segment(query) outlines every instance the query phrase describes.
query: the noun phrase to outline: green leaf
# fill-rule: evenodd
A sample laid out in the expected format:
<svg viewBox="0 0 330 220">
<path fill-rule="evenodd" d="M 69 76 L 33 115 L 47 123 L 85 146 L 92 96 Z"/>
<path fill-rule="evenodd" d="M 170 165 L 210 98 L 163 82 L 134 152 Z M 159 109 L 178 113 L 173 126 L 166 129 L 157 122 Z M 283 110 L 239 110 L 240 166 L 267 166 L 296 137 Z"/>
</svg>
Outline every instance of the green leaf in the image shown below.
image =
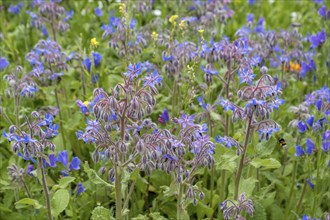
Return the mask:
<svg viewBox="0 0 330 220">
<path fill-rule="evenodd" d="M 58 185 L 54 185 L 52 188 L 53 191 L 55 191 L 60 188 L 62 189 L 67 187 L 69 184 L 75 180 L 75 177 L 71 177 L 67 176 L 69 177 L 64 177 L 59 180 L 59 184 Z"/>
<path fill-rule="evenodd" d="M 210 207 L 201 202 L 198 202 L 197 207 L 195 207 L 197 211 L 198 220 L 199 219 L 201 219 L 205 217 L 205 215 L 209 218 L 211 217 L 213 213 L 213 209 Z"/>
<path fill-rule="evenodd" d="M 245 192 L 247 197 L 250 197 L 251 196 L 253 191 L 255 187 L 255 183 L 258 181 L 256 179 L 251 177 L 252 178 L 245 179 L 241 178 L 240 186 L 239 191 L 239 195 L 244 192 Z M 233 187 L 230 188 L 233 189 Z M 235 183 L 230 183 L 233 184 Z"/>
<path fill-rule="evenodd" d="M 88 164 L 88 162 L 85 162 L 84 166 L 82 167 L 84 167 L 84 171 L 88 174 L 88 176 L 91 182 L 97 185 L 100 184 L 104 185 L 110 188 L 114 188 L 114 185 L 112 184 L 110 184 L 105 181 L 99 176 L 97 175 L 96 171 L 90 168 Z"/>
<path fill-rule="evenodd" d="M 15 206 L 18 210 L 20 208 L 24 208 L 31 205 L 36 209 L 39 209 L 43 206 L 36 200 L 28 198 L 25 198 L 20 200 L 15 203 Z"/>
<path fill-rule="evenodd" d="M 64 211 L 67 206 L 69 203 L 70 198 L 70 194 L 69 194 L 68 190 L 64 189 L 59 189 L 61 190 L 56 191 L 51 201 L 52 216 L 56 217 L 63 211 Z"/>
<path fill-rule="evenodd" d="M 153 212 L 148 215 L 153 219 L 151 220 L 165 220 L 168 219 L 162 216 L 161 215 L 159 212 Z"/>
<path fill-rule="evenodd" d="M 256 220 L 266 220 L 267 218 L 266 211 L 263 205 L 261 205 L 263 204 L 257 201 L 254 201 L 254 205 L 255 211 L 253 214 L 253 219 Z"/>
<path fill-rule="evenodd" d="M 264 169 L 276 169 L 280 167 L 281 167 L 281 163 L 275 159 L 274 158 L 264 159 L 256 158 L 254 159 L 249 163 L 256 168 L 258 168 L 262 167 Z"/>
<path fill-rule="evenodd" d="M 113 217 L 113 213 L 110 210 L 105 208 L 102 206 L 97 206 L 97 208 L 96 206 L 92 212 L 91 220 L 112 220 L 116 218 Z"/>
</svg>

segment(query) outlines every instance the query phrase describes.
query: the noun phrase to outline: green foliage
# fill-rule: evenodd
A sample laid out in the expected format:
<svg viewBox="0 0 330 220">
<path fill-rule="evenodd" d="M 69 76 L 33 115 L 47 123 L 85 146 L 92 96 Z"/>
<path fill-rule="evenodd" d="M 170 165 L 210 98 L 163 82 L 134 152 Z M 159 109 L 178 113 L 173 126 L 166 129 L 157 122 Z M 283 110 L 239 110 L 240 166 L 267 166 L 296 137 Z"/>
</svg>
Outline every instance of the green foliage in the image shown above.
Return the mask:
<svg viewBox="0 0 330 220">
<path fill-rule="evenodd" d="M 69 203 L 70 199 L 70 195 L 68 191 L 69 190 L 64 189 L 60 189 L 56 191 L 52 197 L 51 202 L 52 208 L 51 206 L 52 214 L 55 218 L 56 217 L 62 212 L 65 210 Z"/>
<path fill-rule="evenodd" d="M 38 201 L 33 199 L 27 198 L 25 198 L 20 200 L 15 203 L 15 207 L 18 209 L 25 208 L 31 206 L 32 206 L 36 209 L 39 209 L 43 206 L 41 205 L 40 205 Z"/>
<path fill-rule="evenodd" d="M 92 220 L 114 220 L 115 218 L 113 217 L 113 213 L 108 209 L 107 209 L 102 206 L 97 206 L 97 208 L 96 206 L 92 212 L 91 219 Z"/>
</svg>

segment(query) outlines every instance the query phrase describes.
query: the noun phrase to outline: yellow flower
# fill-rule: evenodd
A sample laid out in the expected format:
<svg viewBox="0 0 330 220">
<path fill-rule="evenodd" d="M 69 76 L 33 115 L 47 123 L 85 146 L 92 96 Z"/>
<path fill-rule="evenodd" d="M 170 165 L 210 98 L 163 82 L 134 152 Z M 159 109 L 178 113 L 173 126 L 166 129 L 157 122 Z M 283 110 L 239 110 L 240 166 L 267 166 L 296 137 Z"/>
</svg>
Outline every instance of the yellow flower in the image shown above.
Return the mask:
<svg viewBox="0 0 330 220">
<path fill-rule="evenodd" d="M 175 26 L 176 24 L 176 20 L 178 17 L 178 15 L 173 15 L 169 18 L 169 22 L 173 25 Z"/>
<path fill-rule="evenodd" d="M 121 3 L 119 7 L 119 10 L 121 14 L 124 14 L 125 13 L 125 9 L 126 7 L 125 3 Z"/>
<path fill-rule="evenodd" d="M 89 101 L 85 101 L 82 103 L 86 106 L 89 106 Z"/>
<path fill-rule="evenodd" d="M 156 41 L 158 37 L 158 32 L 157 34 L 154 30 L 151 35 L 154 41 Z"/>
<path fill-rule="evenodd" d="M 179 27 L 183 29 L 184 28 L 186 27 L 187 21 L 186 20 L 182 20 L 179 24 Z"/>
<path fill-rule="evenodd" d="M 96 47 L 100 44 L 99 43 L 96 39 L 97 38 L 93 38 L 90 40 L 90 44 L 92 47 Z"/>
<path fill-rule="evenodd" d="M 199 29 L 198 31 L 202 36 L 204 32 L 204 29 Z"/>
</svg>

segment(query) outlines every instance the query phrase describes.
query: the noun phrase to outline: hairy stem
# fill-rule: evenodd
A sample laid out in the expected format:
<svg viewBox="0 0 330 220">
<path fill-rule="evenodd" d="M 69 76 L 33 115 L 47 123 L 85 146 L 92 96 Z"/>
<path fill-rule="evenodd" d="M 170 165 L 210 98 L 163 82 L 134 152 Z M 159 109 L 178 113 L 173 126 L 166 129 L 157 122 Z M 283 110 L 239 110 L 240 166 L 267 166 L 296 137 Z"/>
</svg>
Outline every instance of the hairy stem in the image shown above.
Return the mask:
<svg viewBox="0 0 330 220">
<path fill-rule="evenodd" d="M 293 197 L 294 187 L 296 183 L 296 179 L 297 165 L 297 161 L 294 161 L 294 165 L 292 177 L 290 190 L 287 206 L 286 212 L 286 216 L 288 216 L 290 210 L 292 198 Z"/>
<path fill-rule="evenodd" d="M 42 183 L 45 197 L 46 201 L 46 205 L 47 209 L 48 220 L 53 220 L 51 212 L 51 205 L 50 201 L 49 192 L 46 180 L 45 171 L 43 166 L 43 162 L 41 157 L 39 157 L 38 160 L 38 165 L 42 175 Z"/>
<path fill-rule="evenodd" d="M 238 198 L 239 186 L 242 173 L 244 166 L 244 162 L 247 150 L 247 147 L 251 130 L 252 130 L 251 126 L 253 115 L 252 113 L 251 116 L 249 118 L 247 123 L 246 134 L 245 141 L 244 139 L 243 151 L 239 166 L 236 176 L 235 182 L 234 199 L 237 200 Z"/>
<path fill-rule="evenodd" d="M 282 174 L 283 176 L 285 171 L 287 160 L 288 148 L 285 146 L 285 152 L 283 162 Z"/>
<path fill-rule="evenodd" d="M 301 195 L 297 206 L 296 211 L 297 212 L 299 213 L 300 207 L 302 203 L 304 197 L 307 187 L 307 180 L 305 180 L 304 183 L 303 189 Z"/>
<path fill-rule="evenodd" d="M 121 182 L 122 178 L 122 168 L 119 166 L 115 166 L 115 188 L 116 206 L 116 219 L 122 219 L 122 184 Z"/>
<path fill-rule="evenodd" d="M 59 121 L 60 125 L 62 141 L 64 149 L 65 150 L 67 149 L 66 145 L 65 134 L 66 133 L 63 126 L 63 119 L 60 106 L 60 102 L 59 101 L 57 88 L 55 86 L 55 97 L 57 106 L 59 113 L 60 123 Z"/>
<path fill-rule="evenodd" d="M 178 190 L 177 205 L 177 219 L 179 220 L 183 219 L 184 208 L 183 207 L 183 186 L 180 182 L 178 185 Z"/>
<path fill-rule="evenodd" d="M 25 182 L 23 177 L 20 178 L 21 182 L 22 183 L 29 198 L 32 198 L 32 196 L 28 187 Z"/>
</svg>

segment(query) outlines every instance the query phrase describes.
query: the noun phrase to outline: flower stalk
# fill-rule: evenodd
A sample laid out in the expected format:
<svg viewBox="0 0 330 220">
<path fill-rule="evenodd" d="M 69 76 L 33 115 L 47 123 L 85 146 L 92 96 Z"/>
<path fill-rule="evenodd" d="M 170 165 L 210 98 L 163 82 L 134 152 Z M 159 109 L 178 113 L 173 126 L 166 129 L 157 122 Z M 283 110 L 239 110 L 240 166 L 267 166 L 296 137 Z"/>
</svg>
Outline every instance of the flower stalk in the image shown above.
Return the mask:
<svg viewBox="0 0 330 220">
<path fill-rule="evenodd" d="M 46 201 L 46 205 L 47 209 L 48 220 L 53 220 L 53 218 L 51 212 L 51 204 L 50 199 L 49 192 L 46 180 L 45 171 L 43 164 L 42 158 L 40 157 L 38 157 L 38 166 L 42 175 L 42 181 L 43 189 Z"/>
</svg>

